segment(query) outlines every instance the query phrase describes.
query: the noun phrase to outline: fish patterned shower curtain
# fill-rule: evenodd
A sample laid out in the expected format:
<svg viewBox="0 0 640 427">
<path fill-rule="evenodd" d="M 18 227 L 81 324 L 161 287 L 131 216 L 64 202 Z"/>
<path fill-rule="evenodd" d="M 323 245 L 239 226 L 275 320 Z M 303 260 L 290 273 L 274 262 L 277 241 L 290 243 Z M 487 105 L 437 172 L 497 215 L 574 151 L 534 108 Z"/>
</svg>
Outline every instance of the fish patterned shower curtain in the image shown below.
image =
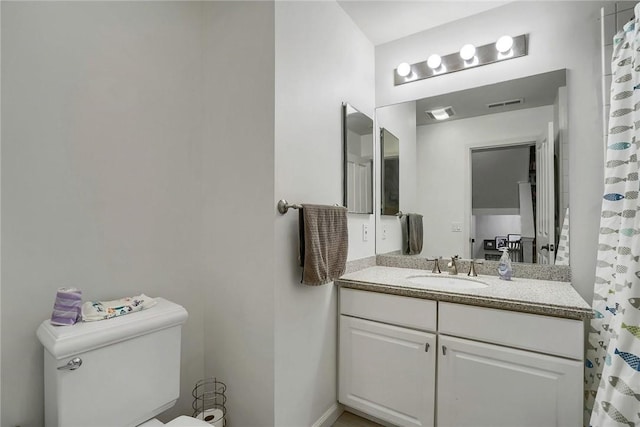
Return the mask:
<svg viewBox="0 0 640 427">
<path fill-rule="evenodd" d="M 560 234 L 558 243 L 558 247 L 556 253 L 555 265 L 562 265 L 567 266 L 569 265 L 570 255 L 569 249 L 570 245 L 569 236 L 569 232 L 570 228 L 569 223 L 569 208 L 567 207 L 565 211 L 565 214 Z"/>
<path fill-rule="evenodd" d="M 612 60 L 611 112 L 609 117 L 605 172 L 605 189 L 603 197 L 593 304 L 594 315 L 589 328 L 585 373 L 585 406 L 587 411 L 585 421 L 592 427 L 617 426 L 640 426 L 640 240 L 639 165 L 638 160 L 640 140 L 640 40 L 638 30 L 638 20 L 634 17 L 614 38 L 614 49 Z M 635 17 L 640 15 L 640 4 L 635 7 Z"/>
</svg>

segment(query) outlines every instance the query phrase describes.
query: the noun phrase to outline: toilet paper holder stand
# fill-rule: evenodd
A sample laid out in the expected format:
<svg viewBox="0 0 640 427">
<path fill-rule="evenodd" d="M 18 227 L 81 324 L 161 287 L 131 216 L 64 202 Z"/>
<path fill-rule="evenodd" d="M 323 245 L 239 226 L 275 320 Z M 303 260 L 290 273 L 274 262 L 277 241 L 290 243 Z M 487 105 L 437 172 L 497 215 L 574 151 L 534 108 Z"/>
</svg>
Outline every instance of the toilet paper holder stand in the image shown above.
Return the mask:
<svg viewBox="0 0 640 427">
<path fill-rule="evenodd" d="M 225 427 L 226 421 L 226 385 L 214 377 L 209 377 L 197 381 L 192 391 L 192 395 L 194 399 L 192 405 L 193 413 L 192 417 L 203 420 L 216 427 Z"/>
</svg>

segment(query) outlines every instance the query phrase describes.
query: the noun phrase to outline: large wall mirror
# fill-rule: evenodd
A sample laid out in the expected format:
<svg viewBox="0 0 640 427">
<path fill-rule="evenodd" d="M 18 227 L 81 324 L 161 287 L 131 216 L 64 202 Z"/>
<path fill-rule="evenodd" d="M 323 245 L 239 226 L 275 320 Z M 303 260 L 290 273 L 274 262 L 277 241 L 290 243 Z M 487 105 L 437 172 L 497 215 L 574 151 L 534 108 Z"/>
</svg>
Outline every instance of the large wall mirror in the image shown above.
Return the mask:
<svg viewBox="0 0 640 427">
<path fill-rule="evenodd" d="M 424 216 L 424 245 L 421 257 L 460 255 L 465 258 L 494 259 L 500 255 L 499 249 L 504 246 L 510 247 L 513 261 L 554 265 L 563 223 L 568 217 L 569 186 L 568 166 L 566 70 L 564 69 L 443 95 L 378 108 L 376 116 L 385 118 L 385 126 L 412 127 L 398 132 L 415 134 L 415 155 L 403 155 L 399 162 L 401 170 L 416 171 L 409 178 L 401 181 L 400 193 L 409 194 L 400 201 L 399 208 L 402 212 L 414 211 Z M 379 253 L 390 251 L 389 242 L 378 241 L 376 246 L 385 249 Z M 433 110 L 445 110 L 449 117 L 439 120 Z M 411 191 L 403 192 L 402 186 L 412 186 Z"/>
<path fill-rule="evenodd" d="M 350 213 L 373 214 L 373 155 L 374 151 L 373 120 L 347 103 L 342 105 L 343 117 L 343 161 L 344 187 L 344 204 Z"/>
</svg>

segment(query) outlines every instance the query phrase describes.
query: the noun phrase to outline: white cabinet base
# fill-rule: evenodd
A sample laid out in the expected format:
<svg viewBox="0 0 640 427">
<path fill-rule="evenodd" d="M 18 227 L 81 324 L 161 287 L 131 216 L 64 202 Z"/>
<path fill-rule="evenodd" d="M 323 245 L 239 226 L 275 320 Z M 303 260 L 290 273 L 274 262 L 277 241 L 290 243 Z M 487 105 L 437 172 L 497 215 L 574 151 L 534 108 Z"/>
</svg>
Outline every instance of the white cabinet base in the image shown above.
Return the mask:
<svg viewBox="0 0 640 427">
<path fill-rule="evenodd" d="M 581 321 L 427 300 L 349 289 L 340 289 L 339 401 L 349 407 L 396 426 L 478 427 L 565 427 L 582 426 L 583 382 L 583 325 Z"/>
<path fill-rule="evenodd" d="M 438 382 L 438 427 L 502 427 L 579 426 L 582 422 L 582 364 L 577 361 L 499 346 L 439 335 Z"/>
<path fill-rule="evenodd" d="M 339 401 L 348 406 L 399 426 L 434 426 L 435 363 L 436 357 L 436 338 L 433 334 L 342 315 L 340 316 Z"/>
</svg>

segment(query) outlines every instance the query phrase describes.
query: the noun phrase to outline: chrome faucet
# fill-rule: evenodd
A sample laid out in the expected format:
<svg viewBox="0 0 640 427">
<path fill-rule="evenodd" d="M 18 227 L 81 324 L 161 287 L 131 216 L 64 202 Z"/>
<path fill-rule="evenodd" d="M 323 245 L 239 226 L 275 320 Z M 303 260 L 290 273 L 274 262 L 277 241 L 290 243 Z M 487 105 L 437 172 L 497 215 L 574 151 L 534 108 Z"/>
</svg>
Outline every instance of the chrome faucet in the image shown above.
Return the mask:
<svg viewBox="0 0 640 427">
<path fill-rule="evenodd" d="M 427 261 L 433 261 L 434 263 L 432 271 L 433 274 L 440 274 L 441 272 L 439 265 L 439 257 L 436 257 L 432 259 L 427 259 Z"/>
<path fill-rule="evenodd" d="M 468 274 L 467 273 L 468 276 L 477 277 L 478 275 L 475 269 L 475 265 L 478 264 L 483 264 L 483 262 L 481 261 L 477 261 L 473 259 L 471 259 L 470 262 L 470 266 Z"/>
<path fill-rule="evenodd" d="M 456 255 L 451 257 L 451 262 L 450 262 L 447 264 L 448 272 L 450 275 L 457 275 L 458 273 L 457 266 L 456 262 L 458 258 L 458 255 Z"/>
</svg>

